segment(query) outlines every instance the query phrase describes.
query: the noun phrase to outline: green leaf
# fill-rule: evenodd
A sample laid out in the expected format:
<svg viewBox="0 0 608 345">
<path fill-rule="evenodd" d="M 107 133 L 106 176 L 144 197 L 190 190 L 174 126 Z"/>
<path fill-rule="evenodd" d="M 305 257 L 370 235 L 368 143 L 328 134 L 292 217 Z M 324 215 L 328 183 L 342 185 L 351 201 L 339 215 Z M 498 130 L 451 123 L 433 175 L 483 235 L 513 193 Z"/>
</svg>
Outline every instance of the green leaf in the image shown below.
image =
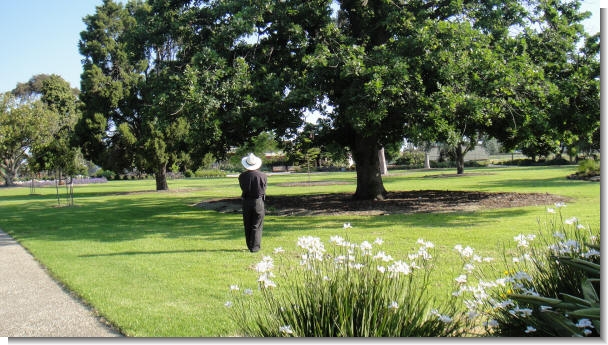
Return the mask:
<svg viewBox="0 0 608 345">
<path fill-rule="evenodd" d="M 550 312 L 546 312 L 540 314 L 545 321 L 552 326 L 553 329 L 561 336 L 581 336 L 580 331 L 572 321 L 562 315 L 558 313 Z"/>
<path fill-rule="evenodd" d="M 559 299 L 551 298 L 539 296 L 524 295 L 516 294 L 509 294 L 508 297 L 516 300 L 520 302 L 528 303 L 536 305 L 542 305 L 554 307 L 564 302 Z"/>
<path fill-rule="evenodd" d="M 589 301 L 578 297 L 563 293 L 561 293 L 561 295 L 563 298 L 565 302 L 572 303 L 579 305 L 586 306 L 591 306 L 594 304 Z"/>
<path fill-rule="evenodd" d="M 586 280 L 582 282 L 581 287 L 582 285 L 583 295 L 586 300 L 590 301 L 595 304 L 599 304 L 600 303 L 600 299 L 592 283 L 590 279 L 586 279 Z"/>
<path fill-rule="evenodd" d="M 581 309 L 569 312 L 568 315 L 570 316 L 574 316 L 580 318 L 587 318 L 595 320 L 599 320 L 600 318 L 600 308 L 598 307 L 592 307 L 594 308 L 589 308 Z"/>
<path fill-rule="evenodd" d="M 558 257 L 557 260 L 562 263 L 574 267 L 578 268 L 586 272 L 598 277 L 600 276 L 600 265 L 593 263 L 589 261 L 576 258 L 564 257 Z"/>
</svg>

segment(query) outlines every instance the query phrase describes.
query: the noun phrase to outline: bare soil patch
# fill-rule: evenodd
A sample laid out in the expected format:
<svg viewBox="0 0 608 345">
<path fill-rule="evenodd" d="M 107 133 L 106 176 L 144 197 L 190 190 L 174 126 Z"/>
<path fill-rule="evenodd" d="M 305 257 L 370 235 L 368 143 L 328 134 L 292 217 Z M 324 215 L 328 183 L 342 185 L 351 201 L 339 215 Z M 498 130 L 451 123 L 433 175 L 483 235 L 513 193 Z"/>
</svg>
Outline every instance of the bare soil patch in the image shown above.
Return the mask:
<svg viewBox="0 0 608 345">
<path fill-rule="evenodd" d="M 462 191 L 418 190 L 416 191 L 401 191 L 389 192 L 386 200 L 353 200 L 352 193 L 341 193 L 289 196 L 268 196 L 266 200 L 266 210 L 268 215 L 381 215 L 405 213 L 438 213 L 472 211 L 483 209 L 491 209 L 530 206 L 548 206 L 558 202 L 568 202 L 567 198 L 561 196 L 545 193 L 521 193 Z M 225 198 L 201 202 L 196 206 L 225 213 L 241 213 L 241 202 L 240 198 Z"/>
</svg>

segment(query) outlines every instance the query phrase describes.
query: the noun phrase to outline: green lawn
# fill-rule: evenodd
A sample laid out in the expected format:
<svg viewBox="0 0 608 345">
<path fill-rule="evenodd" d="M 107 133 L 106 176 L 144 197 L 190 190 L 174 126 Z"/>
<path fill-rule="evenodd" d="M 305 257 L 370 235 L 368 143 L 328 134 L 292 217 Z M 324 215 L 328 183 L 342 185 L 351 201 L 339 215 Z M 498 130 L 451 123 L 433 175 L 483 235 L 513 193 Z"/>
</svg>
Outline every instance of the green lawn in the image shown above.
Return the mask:
<svg viewBox="0 0 608 345">
<path fill-rule="evenodd" d="M 526 207 L 440 214 L 399 214 L 379 216 L 310 216 L 304 217 L 266 216 L 261 252 L 253 254 L 246 251 L 240 214 L 225 214 L 194 207 L 197 202 L 213 198 L 236 197 L 240 194 L 236 177 L 226 178 L 169 180 L 169 191 L 156 193 L 154 180 L 122 181 L 75 187 L 75 207 L 58 207 L 54 187 L 37 188 L 33 196 L 28 187 L 0 188 L 0 228 L 15 238 L 51 271 L 54 276 L 78 294 L 127 336 L 144 337 L 167 337 L 232 336 L 237 334 L 224 305 L 228 298 L 230 285 L 235 284 L 256 290 L 257 273 L 250 268 L 265 255 L 273 255 L 273 248 L 281 247 L 288 253 L 297 253 L 296 242 L 299 236 L 316 236 L 327 242 L 330 236 L 347 234 L 352 242 L 372 241 L 378 237 L 384 239 L 383 250 L 398 259 L 416 247 L 418 238 L 433 242 L 438 250 L 438 266 L 434 274 L 437 295 L 449 294 L 449 287 L 461 268 L 453 247 L 457 244 L 473 247 L 484 256 L 500 256 L 500 244 L 513 242 L 513 236 L 537 232 L 537 218 L 545 217 L 551 204 Z M 577 170 L 574 166 L 554 167 L 468 168 L 464 177 L 441 177 L 437 175 L 454 173 L 454 169 L 442 170 L 391 171 L 384 179 L 386 190 L 458 190 L 536 192 L 562 195 L 572 199 L 562 211 L 565 217 L 576 216 L 581 223 L 598 229 L 600 225 L 600 183 L 569 180 L 565 177 Z M 353 172 L 337 173 L 274 175 L 268 177 L 268 195 L 340 192 L 355 192 L 355 176 Z M 283 182 L 310 181 L 348 181 L 352 183 L 310 187 L 282 187 Z M 342 229 L 345 222 L 351 223 L 352 229 Z"/>
</svg>

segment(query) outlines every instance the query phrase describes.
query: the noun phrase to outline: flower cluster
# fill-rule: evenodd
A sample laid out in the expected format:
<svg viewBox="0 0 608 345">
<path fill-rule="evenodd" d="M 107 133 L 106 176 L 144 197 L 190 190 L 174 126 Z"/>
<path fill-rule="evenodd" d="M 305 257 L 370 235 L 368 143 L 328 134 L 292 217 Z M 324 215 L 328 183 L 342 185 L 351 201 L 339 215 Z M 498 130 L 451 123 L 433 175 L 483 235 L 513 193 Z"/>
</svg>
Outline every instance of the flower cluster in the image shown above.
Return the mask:
<svg viewBox="0 0 608 345">
<path fill-rule="evenodd" d="M 569 217 L 561 222 L 551 221 L 547 223 L 551 228 L 549 239 L 540 232 L 542 241 L 537 243 L 539 235 L 529 234 L 520 234 L 513 237 L 516 249 L 504 253 L 512 253 L 511 263 L 513 267 L 505 270 L 504 275 L 495 279 L 486 279 L 492 275 L 483 273 L 487 268 L 479 265 L 483 262 L 493 263 L 492 258 L 483 258 L 471 247 L 459 245 L 454 247 L 464 262 L 463 273 L 455 278 L 457 289 L 452 295 L 462 297 L 471 317 L 482 318 L 482 324 L 489 330 L 500 330 L 499 334 L 513 334 L 515 325 L 522 325 L 522 334 L 549 334 L 547 329 L 560 323 L 556 322 L 552 325 L 538 319 L 538 313 L 549 313 L 554 317 L 560 313 L 567 319 L 569 312 L 555 309 L 559 306 L 554 302 L 550 305 L 546 304 L 552 299 L 544 298 L 539 289 L 545 292 L 544 296 L 562 295 L 562 291 L 550 292 L 546 289 L 556 286 L 561 286 L 565 276 L 574 279 L 574 277 L 564 273 L 566 268 L 556 262 L 556 257 L 565 257 L 585 259 L 593 258 L 599 261 L 599 250 L 594 249 L 596 245 L 588 246 L 589 242 L 599 246 L 599 236 L 593 236 L 588 228 L 581 225 L 576 217 Z M 581 334 L 588 335 L 593 334 L 593 322 L 581 318 L 575 325 L 581 329 Z M 547 208 L 548 214 L 556 214 L 556 210 L 566 207 L 565 203 L 555 203 L 555 208 Z M 470 275 L 476 275 L 476 279 L 471 279 Z M 490 265 L 489 273 L 494 269 Z M 508 257 L 505 263 L 509 264 Z"/>
<path fill-rule="evenodd" d="M 302 269 L 276 266 L 274 259 L 267 255 L 251 267 L 259 273 L 258 284 L 262 298 L 266 299 L 272 310 L 280 310 L 280 314 L 269 318 L 281 322 L 265 328 L 277 336 L 305 336 L 298 321 L 286 317 L 291 313 L 301 313 L 295 309 L 303 305 L 318 305 L 318 303 L 329 303 L 322 315 L 341 314 L 361 308 L 370 309 L 362 314 L 374 313 L 382 317 L 394 317 L 399 318 L 410 313 L 417 315 L 427 311 L 427 305 L 420 296 L 425 295 L 427 278 L 413 279 L 414 272 L 420 271 L 426 278 L 430 271 L 424 269 L 431 267 L 435 245 L 429 241 L 418 239 L 416 248 L 403 259 L 395 259 L 380 248 L 384 242 L 379 236 L 372 241 L 351 242 L 344 234 L 329 237 L 329 243 L 334 247 L 328 248 L 319 237 L 309 236 L 302 236 L 297 239 L 296 246 L 300 253 L 296 256 Z M 428 318 L 438 320 L 442 324 L 450 324 L 453 317 L 434 309 Z M 267 291 L 282 284 L 288 290 L 303 285 L 306 292 L 286 293 L 282 289 L 275 292 Z M 279 276 L 286 279 L 293 278 L 293 282 L 277 284 L 273 281 L 275 269 L 284 270 Z M 299 300 L 290 303 L 283 299 L 287 296 L 316 300 L 312 304 L 307 301 Z M 378 290 L 353 298 L 352 291 L 361 291 L 361 289 Z M 357 300 L 366 296 L 381 297 L 382 302 Z M 404 334 L 392 329 L 387 329 L 378 334 Z M 282 256 L 281 262 L 289 263 L 291 255 Z M 326 299 L 319 302 L 315 299 L 324 295 L 330 297 L 331 302 Z M 229 287 L 232 293 L 241 291 L 237 285 Z M 275 248 L 274 255 L 285 253 L 282 248 Z M 351 223 L 345 223 L 344 229 L 352 228 Z M 233 307 L 233 302 L 226 302 L 225 307 Z M 318 287 L 318 291 L 310 291 L 310 286 Z M 365 329 L 379 332 L 373 326 Z M 417 326 L 408 324 L 403 326 L 413 328 Z M 399 279 L 407 275 L 408 279 Z M 457 326 L 445 327 L 451 329 Z M 315 310 L 310 313 L 319 313 Z M 393 324 L 387 321 L 386 325 Z"/>
</svg>

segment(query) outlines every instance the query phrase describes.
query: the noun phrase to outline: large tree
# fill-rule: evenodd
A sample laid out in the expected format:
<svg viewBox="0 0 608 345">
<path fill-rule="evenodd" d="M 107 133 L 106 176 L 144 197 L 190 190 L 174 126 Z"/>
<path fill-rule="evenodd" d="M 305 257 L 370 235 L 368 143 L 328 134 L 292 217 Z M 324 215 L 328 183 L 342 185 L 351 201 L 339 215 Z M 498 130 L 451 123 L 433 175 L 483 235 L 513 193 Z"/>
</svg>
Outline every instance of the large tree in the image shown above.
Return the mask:
<svg viewBox="0 0 608 345">
<path fill-rule="evenodd" d="M 234 53 L 235 46 L 246 32 L 253 30 L 251 22 L 245 29 L 226 24 L 231 21 L 231 4 L 220 2 L 213 5 L 205 1 L 172 1 L 166 0 L 130 1 L 125 5 L 109 0 L 105 0 L 94 14 L 84 18 L 88 30 L 81 32 L 80 51 L 85 57 L 82 78 L 82 99 L 85 105 L 83 118 L 77 126 L 77 133 L 85 155 L 104 168 L 115 171 L 136 170 L 155 173 L 157 190 L 167 189 L 166 173 L 167 167 L 196 168 L 209 152 L 221 159 L 232 146 L 245 141 L 254 131 L 261 132 L 266 126 L 256 120 L 256 114 L 248 110 L 255 104 L 251 89 L 250 71 L 242 56 Z"/>
<path fill-rule="evenodd" d="M 327 27 L 319 36 L 315 52 L 306 58 L 312 79 L 311 85 L 319 89 L 333 111 L 323 113 L 331 120 L 327 123 L 334 132 L 334 139 L 352 151 L 357 171 L 357 187 L 355 199 L 382 199 L 387 195 L 382 180 L 377 151 L 384 146 L 401 142 L 404 136 L 419 142 L 441 139 L 452 142 L 462 157 L 464 153 L 460 148 L 465 140 L 473 144 L 480 129 L 496 112 L 488 95 L 477 92 L 477 88 L 486 86 L 500 76 L 490 76 L 492 64 L 511 56 L 500 56 L 494 52 L 497 48 L 502 51 L 501 41 L 492 37 L 503 35 L 516 23 L 522 11 L 517 1 L 510 1 L 505 4 L 473 1 L 448 2 L 444 1 L 362 1 L 351 0 L 338 2 L 339 8 L 336 24 Z M 495 16 L 500 11 L 511 13 L 507 16 Z"/>
<path fill-rule="evenodd" d="M 315 52 L 306 57 L 310 86 L 319 90 L 333 111 L 324 113 L 337 141 L 351 149 L 357 170 L 357 189 L 354 197 L 363 199 L 382 198 L 386 195 L 378 165 L 377 152 L 382 146 L 399 141 L 405 136 L 415 141 L 442 140 L 452 145 L 460 163 L 458 171 L 462 172 L 463 154 L 475 145 L 480 134 L 490 134 L 512 145 L 517 145 L 533 124 L 551 123 L 545 119 L 553 118 L 556 95 L 570 99 L 546 68 L 554 63 L 539 60 L 541 55 L 566 55 L 580 38 L 575 33 L 582 28 L 579 23 L 586 16 L 578 13 L 578 2 L 534 1 L 523 3 L 519 1 L 416 1 L 347 0 L 336 2 L 339 6 L 337 22 L 321 30 L 316 40 Z M 548 42 L 541 50 L 532 52 L 530 34 Z M 562 23 L 559 27 L 551 8 L 556 8 Z M 561 76 L 568 86 L 574 88 L 573 78 Z M 584 88 L 573 94 L 591 94 Z M 561 66 L 570 69 L 569 58 Z M 584 75 L 586 81 L 594 78 L 589 75 Z"/>
</svg>

